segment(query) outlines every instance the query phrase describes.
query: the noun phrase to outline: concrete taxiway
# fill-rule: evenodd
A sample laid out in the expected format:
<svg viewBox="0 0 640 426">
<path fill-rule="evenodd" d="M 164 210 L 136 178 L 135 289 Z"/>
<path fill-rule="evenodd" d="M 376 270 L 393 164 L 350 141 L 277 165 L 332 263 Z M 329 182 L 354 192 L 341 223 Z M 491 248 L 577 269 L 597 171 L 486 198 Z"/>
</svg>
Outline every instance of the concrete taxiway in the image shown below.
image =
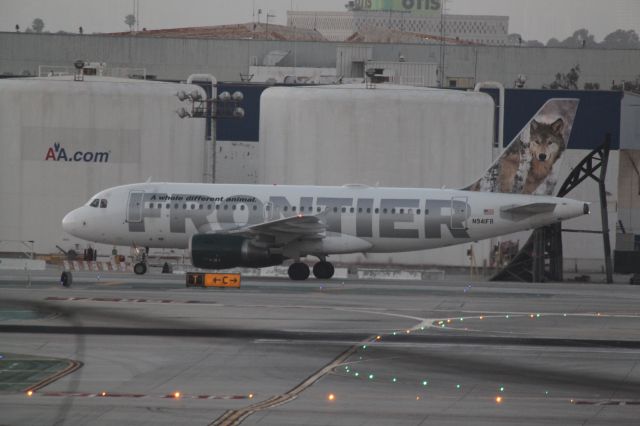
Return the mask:
<svg viewBox="0 0 640 426">
<path fill-rule="evenodd" d="M 183 276 L 75 273 L 72 289 L 60 288 L 56 271 L 32 274 L 28 283 L 24 273 L 1 272 L 0 283 L 0 425 L 62 424 L 67 425 L 210 425 L 596 425 L 637 425 L 640 413 L 640 287 L 620 285 L 480 283 L 465 281 L 429 282 L 309 281 L 300 284 L 281 280 L 245 279 L 240 290 L 185 289 Z M 26 366 L 48 368 L 52 371 L 28 372 Z"/>
</svg>

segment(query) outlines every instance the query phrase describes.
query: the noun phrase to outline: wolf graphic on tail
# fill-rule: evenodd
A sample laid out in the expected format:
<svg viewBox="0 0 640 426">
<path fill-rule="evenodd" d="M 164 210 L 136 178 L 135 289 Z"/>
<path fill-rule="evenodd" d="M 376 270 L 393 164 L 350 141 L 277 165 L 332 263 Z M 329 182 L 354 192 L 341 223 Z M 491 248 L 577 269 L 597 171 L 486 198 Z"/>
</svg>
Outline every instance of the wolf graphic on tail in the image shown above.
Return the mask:
<svg viewBox="0 0 640 426">
<path fill-rule="evenodd" d="M 471 191 L 528 194 L 552 195 L 557 181 L 557 176 L 563 154 L 567 148 L 578 107 L 579 99 L 552 99 L 546 102 L 543 106 L 508 146 L 497 161 L 489 168 L 483 177 L 465 189 Z"/>
</svg>

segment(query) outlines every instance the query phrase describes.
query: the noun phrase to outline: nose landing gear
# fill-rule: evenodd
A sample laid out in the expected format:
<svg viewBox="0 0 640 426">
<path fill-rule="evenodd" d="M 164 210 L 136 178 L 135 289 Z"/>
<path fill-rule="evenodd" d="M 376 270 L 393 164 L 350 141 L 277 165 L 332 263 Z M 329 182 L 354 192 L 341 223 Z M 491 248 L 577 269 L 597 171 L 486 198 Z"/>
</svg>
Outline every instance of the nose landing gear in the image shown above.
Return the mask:
<svg viewBox="0 0 640 426">
<path fill-rule="evenodd" d="M 133 269 L 135 274 L 138 275 L 144 275 L 147 271 L 148 268 L 147 267 L 146 263 L 142 262 L 140 262 L 135 264 Z"/>
</svg>

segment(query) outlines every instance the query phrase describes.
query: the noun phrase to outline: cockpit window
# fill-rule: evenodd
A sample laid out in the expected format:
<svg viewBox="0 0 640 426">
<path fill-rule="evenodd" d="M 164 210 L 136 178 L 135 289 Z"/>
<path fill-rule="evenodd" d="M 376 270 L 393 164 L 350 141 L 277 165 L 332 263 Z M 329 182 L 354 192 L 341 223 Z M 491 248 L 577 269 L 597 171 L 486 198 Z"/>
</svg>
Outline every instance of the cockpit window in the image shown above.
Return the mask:
<svg viewBox="0 0 640 426">
<path fill-rule="evenodd" d="M 107 208 L 108 203 L 106 199 L 101 199 L 100 202 L 100 208 L 105 209 L 103 208 Z"/>
<path fill-rule="evenodd" d="M 99 206 L 100 200 L 98 199 L 93 200 L 90 204 L 90 206 L 94 208 L 98 208 Z"/>
</svg>

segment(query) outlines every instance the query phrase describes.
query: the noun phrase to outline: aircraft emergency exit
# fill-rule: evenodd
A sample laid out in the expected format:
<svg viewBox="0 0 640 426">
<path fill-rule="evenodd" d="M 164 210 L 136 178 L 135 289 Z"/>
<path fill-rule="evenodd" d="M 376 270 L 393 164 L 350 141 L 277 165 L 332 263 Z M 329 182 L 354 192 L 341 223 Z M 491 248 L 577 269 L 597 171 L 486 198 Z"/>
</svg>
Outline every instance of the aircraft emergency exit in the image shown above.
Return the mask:
<svg viewBox="0 0 640 426">
<path fill-rule="evenodd" d="M 133 245 L 152 248 L 189 249 L 193 267 L 218 270 L 240 267 L 258 268 L 279 265 L 288 259 L 293 261 L 288 270 L 291 280 L 306 280 L 312 272 L 302 258 L 313 256 L 320 260 L 313 266 L 314 277 L 327 280 L 334 275 L 334 266 L 327 260 L 330 255 L 357 253 L 385 253 L 423 250 L 471 242 L 543 226 L 589 213 L 589 205 L 583 202 L 550 196 L 554 188 L 560 161 L 569 139 L 578 104 L 575 99 L 553 99 L 546 103 L 486 173 L 474 183 L 462 190 L 410 188 L 383 188 L 353 185 L 339 187 L 176 183 L 142 183 L 109 188 L 93 196 L 87 204 L 69 213 L 62 222 L 66 232 L 85 240 L 112 245 Z M 140 275 L 146 272 L 146 264 L 138 263 L 133 270 Z"/>
</svg>

